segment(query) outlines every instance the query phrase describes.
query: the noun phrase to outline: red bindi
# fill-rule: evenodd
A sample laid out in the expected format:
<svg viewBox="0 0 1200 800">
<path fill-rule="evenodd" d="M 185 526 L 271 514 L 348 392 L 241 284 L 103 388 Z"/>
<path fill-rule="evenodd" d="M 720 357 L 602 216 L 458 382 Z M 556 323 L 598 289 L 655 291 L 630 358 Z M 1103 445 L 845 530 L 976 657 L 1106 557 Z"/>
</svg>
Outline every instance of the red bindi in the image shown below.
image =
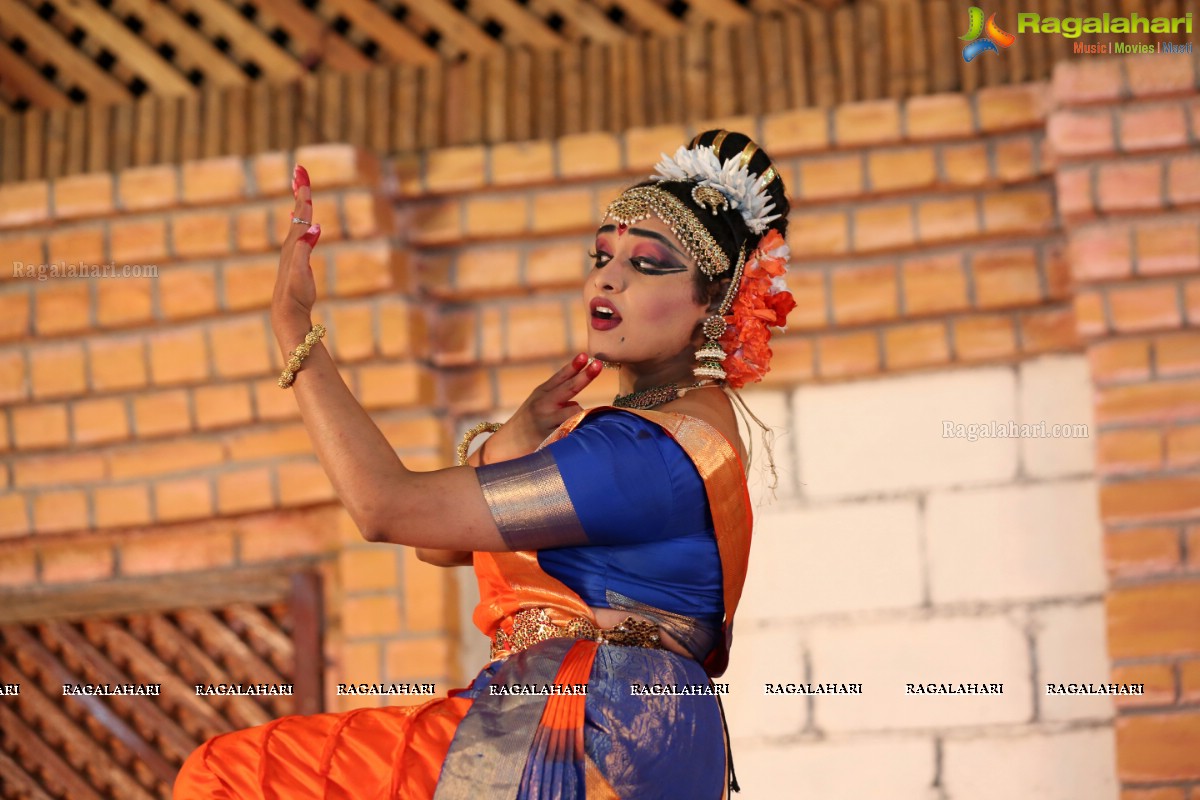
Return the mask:
<svg viewBox="0 0 1200 800">
<path fill-rule="evenodd" d="M 626 231 L 628 229 L 628 225 L 622 223 L 617 225 L 617 230 L 619 235 L 623 235 Z"/>
</svg>

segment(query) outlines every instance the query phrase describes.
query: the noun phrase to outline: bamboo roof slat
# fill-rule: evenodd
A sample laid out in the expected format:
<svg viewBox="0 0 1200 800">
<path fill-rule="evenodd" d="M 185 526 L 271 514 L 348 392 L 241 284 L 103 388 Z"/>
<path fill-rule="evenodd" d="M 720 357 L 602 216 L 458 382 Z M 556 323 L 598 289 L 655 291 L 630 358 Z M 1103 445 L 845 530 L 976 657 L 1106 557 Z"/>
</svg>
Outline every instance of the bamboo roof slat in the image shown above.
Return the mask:
<svg viewBox="0 0 1200 800">
<path fill-rule="evenodd" d="M 186 8 L 200 18 L 202 26 L 215 33 L 219 33 L 236 46 L 237 51 L 252 59 L 268 79 L 285 80 L 297 78 L 304 70 L 294 57 L 244 17 L 237 9 L 221 0 L 211 0 L 204 2 L 197 0 L 167 0 L 176 8 Z"/>
<path fill-rule="evenodd" d="M 333 11 L 345 17 L 356 27 L 364 31 L 369 31 L 381 50 L 395 63 L 433 64 L 439 61 L 439 55 L 418 36 L 396 20 L 380 6 L 368 0 L 325 0 L 326 5 Z"/>
<path fill-rule="evenodd" d="M 567 40 L 543 21 L 541 17 L 531 12 L 524 6 L 508 0 L 474 0 L 468 7 L 479 24 L 490 18 L 503 27 L 503 43 L 510 46 L 523 45 L 539 48 L 558 48 L 566 44 Z"/>
<path fill-rule="evenodd" d="M 27 62 L 10 49 L 7 43 L 0 39 L 0 84 L 8 93 L 28 99 L 32 105 L 44 108 L 62 108 L 69 107 L 71 103 L 68 97 Z"/>
<path fill-rule="evenodd" d="M 122 9 L 144 20 L 152 20 L 152 29 L 162 41 L 171 45 L 176 51 L 184 56 L 183 60 L 202 70 L 206 83 L 222 85 L 240 85 L 250 80 L 247 74 L 199 32 L 185 23 L 168 4 L 151 0 L 118 0 Z"/>
<path fill-rule="evenodd" d="M 254 0 L 258 8 L 268 13 L 272 21 L 288 34 L 293 43 L 293 48 L 303 60 L 319 56 L 323 65 L 338 71 L 350 72 L 370 69 L 375 63 L 350 42 L 336 33 L 329 22 L 319 17 L 302 4 L 291 0 Z"/>
</svg>

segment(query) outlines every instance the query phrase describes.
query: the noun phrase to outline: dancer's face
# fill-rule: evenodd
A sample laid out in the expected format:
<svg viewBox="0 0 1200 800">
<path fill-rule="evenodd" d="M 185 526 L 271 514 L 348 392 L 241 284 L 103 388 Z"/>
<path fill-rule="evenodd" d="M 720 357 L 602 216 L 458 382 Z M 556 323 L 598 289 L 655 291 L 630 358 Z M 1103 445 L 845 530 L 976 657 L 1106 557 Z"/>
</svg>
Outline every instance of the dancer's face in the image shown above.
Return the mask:
<svg viewBox="0 0 1200 800">
<path fill-rule="evenodd" d="M 584 299 L 589 317 L 588 349 L 595 357 L 624 364 L 659 362 L 677 357 L 685 350 L 693 350 L 698 327 L 708 314 L 707 304 L 697 300 L 695 287 L 698 267 L 669 228 L 655 215 L 626 227 L 608 222 L 598 229 L 593 252 L 593 266 L 584 285 Z M 607 315 L 602 308 L 612 309 Z"/>
</svg>

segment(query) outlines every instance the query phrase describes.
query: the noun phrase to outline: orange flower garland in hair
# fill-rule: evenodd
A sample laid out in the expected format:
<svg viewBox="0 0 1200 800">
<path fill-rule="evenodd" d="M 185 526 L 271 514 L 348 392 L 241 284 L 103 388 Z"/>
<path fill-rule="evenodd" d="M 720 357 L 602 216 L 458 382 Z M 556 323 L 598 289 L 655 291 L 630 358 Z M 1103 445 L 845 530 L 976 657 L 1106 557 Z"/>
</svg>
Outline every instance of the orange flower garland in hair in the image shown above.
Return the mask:
<svg viewBox="0 0 1200 800">
<path fill-rule="evenodd" d="M 719 341 L 728 357 L 721 363 L 727 374 L 726 384 L 735 389 L 760 380 L 768 372 L 772 352 L 769 346 L 771 327 L 784 328 L 788 314 L 797 304 L 783 282 L 790 251 L 781 234 L 773 228 L 763 237 L 758 246 L 745 262 L 743 274 L 735 299 L 726 317 L 729 326 Z"/>
</svg>

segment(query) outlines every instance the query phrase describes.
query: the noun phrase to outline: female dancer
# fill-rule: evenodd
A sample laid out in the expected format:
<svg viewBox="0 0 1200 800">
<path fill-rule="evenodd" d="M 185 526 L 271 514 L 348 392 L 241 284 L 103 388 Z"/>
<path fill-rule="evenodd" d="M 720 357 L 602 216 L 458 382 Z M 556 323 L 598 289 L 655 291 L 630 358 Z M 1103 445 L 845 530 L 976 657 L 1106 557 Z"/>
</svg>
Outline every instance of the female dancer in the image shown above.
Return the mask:
<svg viewBox="0 0 1200 800">
<path fill-rule="evenodd" d="M 409 471 L 342 381 L 310 318 L 316 291 L 308 259 L 320 232 L 313 223 L 307 174 L 296 167 L 294 230 L 284 244 L 271 319 L 285 356 L 302 340 L 279 383 L 294 388 L 306 427 L 339 497 L 367 539 L 417 547 L 423 560 L 442 564 L 473 563 L 482 595 L 473 620 L 492 641 L 492 659 L 467 687 L 421 705 L 290 717 L 213 738 L 192 752 L 175 783 L 175 800 L 206 798 L 539 798 L 720 798 L 732 781 L 722 714 L 711 682 L 727 665 L 734 614 L 744 580 L 751 530 L 744 451 L 729 390 L 760 378 L 769 364 L 769 326 L 782 326 L 793 303 L 781 280 L 789 253 L 783 241 L 788 207 L 782 180 L 765 153 L 741 133 L 707 131 L 658 165 L 655 177 L 628 189 L 610 205 L 597 235 L 582 300 L 589 312 L 591 361 L 581 355 L 540 388 L 466 465 L 425 473 Z M 602 363 L 620 366 L 620 391 L 613 404 L 584 412 L 570 399 L 598 373 Z"/>
</svg>

